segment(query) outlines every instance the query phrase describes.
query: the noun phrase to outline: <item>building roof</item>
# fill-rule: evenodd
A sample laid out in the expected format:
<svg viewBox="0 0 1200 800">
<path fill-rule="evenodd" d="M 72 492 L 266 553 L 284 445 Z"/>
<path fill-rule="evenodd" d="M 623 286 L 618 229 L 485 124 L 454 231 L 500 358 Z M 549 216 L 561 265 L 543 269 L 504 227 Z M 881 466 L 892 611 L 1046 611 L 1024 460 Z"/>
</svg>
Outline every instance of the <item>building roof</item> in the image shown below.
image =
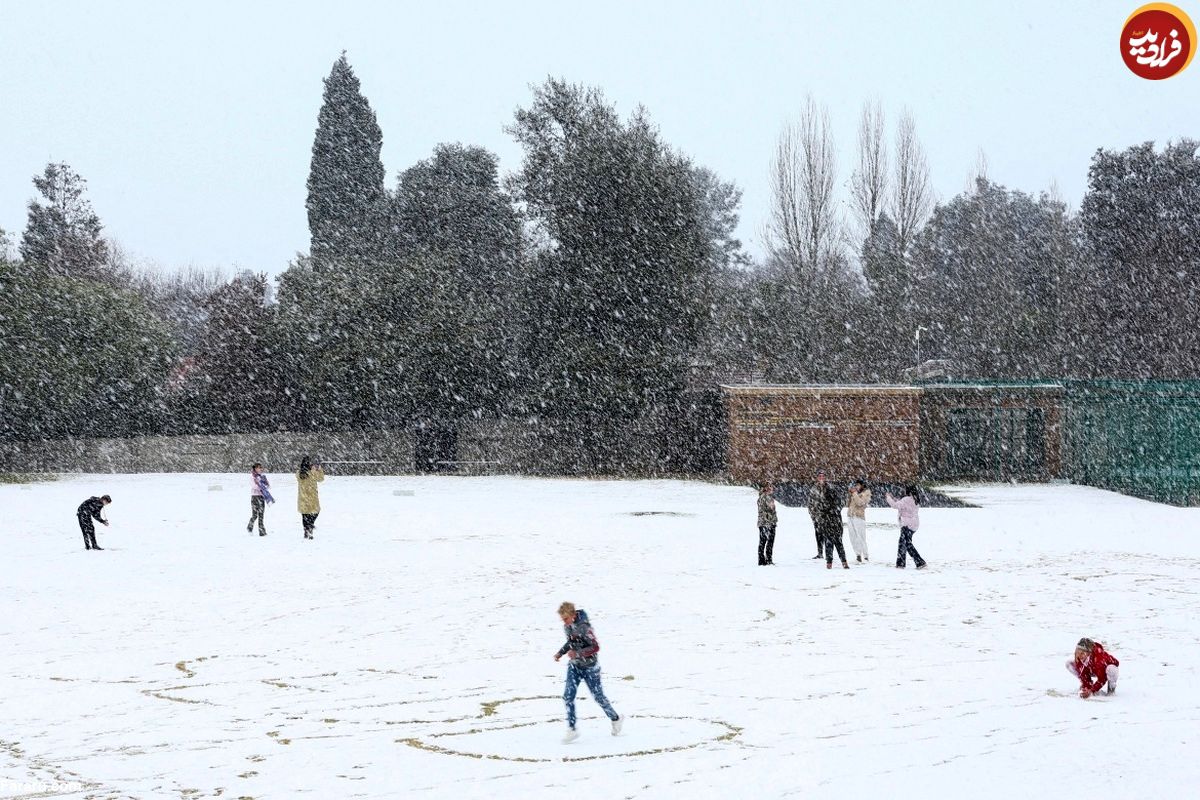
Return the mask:
<svg viewBox="0 0 1200 800">
<path fill-rule="evenodd" d="M 909 385 L 853 384 L 765 384 L 731 385 L 723 384 L 719 387 L 724 391 L 740 393 L 767 394 L 781 394 L 798 392 L 859 394 L 864 393 L 899 394 L 919 393 L 923 387 Z"/>
</svg>

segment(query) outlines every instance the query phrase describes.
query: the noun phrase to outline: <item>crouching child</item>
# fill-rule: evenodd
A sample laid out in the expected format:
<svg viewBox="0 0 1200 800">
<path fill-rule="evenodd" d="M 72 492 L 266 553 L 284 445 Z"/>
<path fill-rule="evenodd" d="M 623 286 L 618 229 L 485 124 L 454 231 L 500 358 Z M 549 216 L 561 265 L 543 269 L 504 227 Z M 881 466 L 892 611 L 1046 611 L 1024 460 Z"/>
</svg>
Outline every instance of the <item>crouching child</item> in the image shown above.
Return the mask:
<svg viewBox="0 0 1200 800">
<path fill-rule="evenodd" d="M 1099 692 L 1106 687 L 1106 694 L 1110 695 L 1114 694 L 1119 676 L 1119 660 L 1107 652 L 1101 643 L 1085 637 L 1080 639 L 1076 647 L 1073 660 L 1066 662 L 1067 669 L 1081 681 L 1080 697 L 1085 699 Z"/>
</svg>

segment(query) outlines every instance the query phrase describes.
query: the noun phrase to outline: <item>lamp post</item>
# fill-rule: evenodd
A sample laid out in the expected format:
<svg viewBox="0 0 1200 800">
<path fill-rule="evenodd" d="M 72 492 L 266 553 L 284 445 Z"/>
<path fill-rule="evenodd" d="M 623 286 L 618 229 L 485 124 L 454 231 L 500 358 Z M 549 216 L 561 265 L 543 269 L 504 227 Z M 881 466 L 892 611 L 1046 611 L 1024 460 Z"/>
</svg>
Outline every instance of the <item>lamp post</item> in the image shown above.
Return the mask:
<svg viewBox="0 0 1200 800">
<path fill-rule="evenodd" d="M 928 330 L 928 328 L 918 325 L 915 331 L 916 353 L 916 365 L 915 374 L 918 380 L 920 378 L 919 371 L 921 361 L 920 356 L 920 332 Z"/>
</svg>

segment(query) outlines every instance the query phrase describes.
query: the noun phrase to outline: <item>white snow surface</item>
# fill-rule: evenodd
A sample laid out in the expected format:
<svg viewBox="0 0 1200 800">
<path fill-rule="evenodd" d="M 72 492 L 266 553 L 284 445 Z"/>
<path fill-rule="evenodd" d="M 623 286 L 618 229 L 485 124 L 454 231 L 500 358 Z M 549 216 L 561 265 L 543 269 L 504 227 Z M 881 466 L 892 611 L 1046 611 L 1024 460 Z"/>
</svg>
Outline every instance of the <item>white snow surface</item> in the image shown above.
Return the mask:
<svg viewBox="0 0 1200 800">
<path fill-rule="evenodd" d="M 1083 487 L 1054 485 L 948 487 L 980 508 L 924 509 L 915 543 L 930 569 L 894 569 L 897 528 L 891 509 L 868 510 L 870 564 L 829 570 L 818 560 L 806 511 L 781 507 L 774 568 L 756 566 L 755 494 L 751 489 L 694 482 L 330 476 L 323 485 L 315 540 L 302 540 L 293 476 L 273 475 L 267 538 L 247 534 L 248 475 L 76 475 L 55 482 L 0 486 L 5 539 L 0 584 L 0 796 L 83 798 L 707 797 L 830 798 L 1041 798 L 1100 793 L 1110 798 L 1195 796 L 1200 777 L 1200 509 L 1177 509 Z M 627 722 L 619 737 L 580 686 L 580 739 L 563 745 L 562 681 L 566 663 L 551 660 L 564 638 L 555 609 L 565 599 L 587 610 L 598 634 L 606 693 Z M 1064 665 L 1081 635 L 1101 639 L 1122 662 L 1118 694 L 1082 700 Z M 115 498 L 98 533 L 104 552 L 85 552 L 74 515 L 80 501 L 107 492 Z"/>
</svg>

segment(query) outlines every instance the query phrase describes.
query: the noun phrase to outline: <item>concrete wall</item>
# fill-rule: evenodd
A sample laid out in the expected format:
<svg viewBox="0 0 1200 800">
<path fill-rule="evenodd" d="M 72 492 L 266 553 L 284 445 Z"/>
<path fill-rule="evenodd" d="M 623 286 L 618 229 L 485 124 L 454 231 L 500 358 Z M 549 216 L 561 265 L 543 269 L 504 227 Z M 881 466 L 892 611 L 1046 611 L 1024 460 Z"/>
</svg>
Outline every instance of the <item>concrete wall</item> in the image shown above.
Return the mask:
<svg viewBox="0 0 1200 800">
<path fill-rule="evenodd" d="M 712 408 L 691 406 L 640 419 L 592 421 L 539 419 L 469 420 L 435 428 L 437 444 L 418 453 L 418 438 L 430 432 L 417 430 L 332 433 L 288 433 L 21 442 L 0 442 L 0 472 L 240 472 L 258 460 L 270 472 L 294 472 L 302 455 L 309 454 L 324 463 L 332 474 L 408 474 L 416 472 L 441 472 L 466 475 L 499 474 L 661 476 L 709 476 L 720 472 L 725 461 L 719 435 L 725 424 L 712 416 Z"/>
<path fill-rule="evenodd" d="M 239 434 L 215 436 L 156 436 L 127 439 L 88 439 L 16 442 L 0 442 L 0 470 L 12 472 L 91 472 L 130 473 L 153 472 L 238 472 L 247 470 L 252 463 L 261 461 L 269 472 L 293 472 L 304 454 L 324 462 L 334 474 L 391 474 L 411 472 L 413 468 L 413 442 L 409 432 L 387 432 Z"/>
</svg>

